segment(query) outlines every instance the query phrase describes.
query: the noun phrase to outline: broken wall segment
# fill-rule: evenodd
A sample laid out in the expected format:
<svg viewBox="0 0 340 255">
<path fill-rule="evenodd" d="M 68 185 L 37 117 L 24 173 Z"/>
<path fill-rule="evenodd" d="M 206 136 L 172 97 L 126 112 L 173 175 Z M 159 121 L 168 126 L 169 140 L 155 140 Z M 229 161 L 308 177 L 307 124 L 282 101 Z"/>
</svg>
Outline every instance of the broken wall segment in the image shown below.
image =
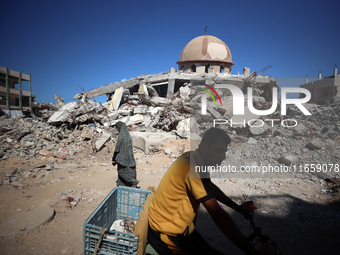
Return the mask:
<svg viewBox="0 0 340 255">
<path fill-rule="evenodd" d="M 133 142 L 133 146 L 137 147 L 145 152 L 145 154 L 149 154 L 154 151 L 159 151 L 161 146 L 165 141 L 170 140 L 175 140 L 177 139 L 176 135 L 174 135 L 167 133 L 163 133 L 143 132 L 130 132 L 131 137 Z"/>
<path fill-rule="evenodd" d="M 109 111 L 116 110 L 118 109 L 121 101 L 124 90 L 123 87 L 121 87 L 116 90 L 112 99 L 109 107 Z"/>
<path fill-rule="evenodd" d="M 104 116 L 100 114 L 106 114 L 108 110 L 100 104 L 90 100 L 85 101 L 87 102 L 73 102 L 66 104 L 58 109 L 47 121 L 50 124 L 56 124 L 67 123 L 76 124 L 88 122 L 99 121 Z"/>
</svg>

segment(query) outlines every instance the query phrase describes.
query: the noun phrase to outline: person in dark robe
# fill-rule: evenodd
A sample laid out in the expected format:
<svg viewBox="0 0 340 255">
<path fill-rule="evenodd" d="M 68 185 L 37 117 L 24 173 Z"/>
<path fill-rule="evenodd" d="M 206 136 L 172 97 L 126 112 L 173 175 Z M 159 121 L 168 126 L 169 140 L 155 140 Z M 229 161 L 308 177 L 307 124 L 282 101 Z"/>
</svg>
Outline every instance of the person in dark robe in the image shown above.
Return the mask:
<svg viewBox="0 0 340 255">
<path fill-rule="evenodd" d="M 117 164 L 118 177 L 117 182 L 117 186 L 123 186 L 136 187 L 139 182 L 136 178 L 136 164 L 133 152 L 132 140 L 128 130 L 125 123 L 119 121 L 116 123 L 116 127 L 119 132 L 119 134 L 116 141 L 116 145 L 114 153 L 112 159 L 112 163 L 114 166 Z"/>
</svg>

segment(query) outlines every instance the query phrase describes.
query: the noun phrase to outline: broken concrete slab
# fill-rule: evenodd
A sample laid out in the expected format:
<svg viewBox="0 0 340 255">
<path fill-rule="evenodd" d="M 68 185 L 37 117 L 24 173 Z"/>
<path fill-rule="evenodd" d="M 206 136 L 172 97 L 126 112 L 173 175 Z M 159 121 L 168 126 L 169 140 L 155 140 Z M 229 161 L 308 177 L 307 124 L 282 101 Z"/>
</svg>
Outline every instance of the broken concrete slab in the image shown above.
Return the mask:
<svg viewBox="0 0 340 255">
<path fill-rule="evenodd" d="M 143 119 L 143 115 L 139 114 L 138 114 L 131 116 L 127 116 L 111 122 L 111 126 L 115 125 L 118 121 L 124 122 L 127 126 L 134 125 L 142 123 L 144 118 Z"/>
<path fill-rule="evenodd" d="M 145 152 L 145 154 L 149 154 L 152 150 L 159 150 L 161 145 L 166 141 L 169 140 L 175 140 L 177 139 L 176 135 L 175 135 L 168 133 L 163 133 L 143 132 L 130 132 L 131 137 L 133 142 L 133 146 L 137 147 Z"/>
<path fill-rule="evenodd" d="M 160 97 L 153 97 L 150 100 L 154 105 L 159 106 L 166 106 L 171 104 L 172 102 L 171 100 L 166 98 Z"/>
<path fill-rule="evenodd" d="M 69 116 L 71 112 L 73 112 L 74 111 L 76 107 L 78 102 L 73 102 L 66 104 L 61 107 L 49 118 L 47 122 L 50 123 L 58 123 L 65 122 Z"/>
<path fill-rule="evenodd" d="M 99 103 L 89 100 L 85 102 L 72 102 L 65 105 L 59 108 L 48 120 L 48 124 L 58 124 L 67 122 L 75 124 L 77 123 L 81 123 L 89 121 L 93 122 L 94 121 L 99 121 L 104 117 L 100 113 L 108 110 Z"/>
<path fill-rule="evenodd" d="M 39 156 L 48 157 L 53 157 L 53 156 L 52 152 L 51 152 L 47 150 L 40 150 L 38 153 Z"/>
<path fill-rule="evenodd" d="M 182 120 L 179 122 L 176 128 L 176 134 L 183 138 L 189 138 L 190 136 L 190 119 L 188 118 L 189 119 Z"/>
<path fill-rule="evenodd" d="M 148 109 L 148 113 L 149 113 L 153 116 L 155 116 L 159 114 L 157 113 L 164 111 L 164 108 L 162 107 L 149 107 Z"/>
<path fill-rule="evenodd" d="M 138 90 L 139 93 L 142 93 L 148 96 L 148 90 L 146 85 L 142 83 L 141 83 Z"/>
<path fill-rule="evenodd" d="M 61 106 L 65 105 L 64 101 L 59 95 L 55 94 L 54 97 L 59 105 L 60 106 Z"/>
<path fill-rule="evenodd" d="M 148 107 L 145 105 L 139 105 L 135 107 L 133 111 L 135 115 L 136 114 L 146 114 L 148 110 Z"/>
<path fill-rule="evenodd" d="M 207 110 L 214 118 L 215 119 L 222 119 L 222 117 L 220 113 L 218 111 L 211 107 L 208 107 Z"/>
<path fill-rule="evenodd" d="M 180 90 L 180 97 L 183 99 L 189 99 L 190 94 L 190 90 L 189 86 L 182 86 L 184 87 L 180 87 L 179 92 Z"/>
<path fill-rule="evenodd" d="M 103 133 L 99 139 L 95 142 L 95 147 L 97 152 L 101 150 L 105 144 L 107 142 L 111 139 L 111 135 L 112 134 L 104 132 L 106 133 Z"/>
<path fill-rule="evenodd" d="M 251 127 L 249 129 L 252 134 L 256 135 L 260 135 L 266 132 L 269 128 L 270 127 L 261 120 L 254 120 L 256 121 L 251 122 Z"/>
<path fill-rule="evenodd" d="M 303 134 L 305 132 L 306 128 L 303 124 L 299 123 L 294 127 L 294 131 L 295 130 L 297 134 Z"/>
<path fill-rule="evenodd" d="M 306 144 L 306 148 L 310 149 L 311 150 L 318 150 L 322 148 L 323 146 L 321 142 L 319 140 L 313 139 L 313 140 Z"/>
<path fill-rule="evenodd" d="M 125 88 L 121 87 L 116 90 L 115 91 L 114 95 L 111 101 L 111 103 L 109 107 L 109 110 L 112 111 L 114 110 L 115 111 L 117 110 L 120 104 L 124 90 L 124 89 Z"/>
<path fill-rule="evenodd" d="M 24 235 L 36 229 L 45 224 L 50 222 L 54 218 L 55 210 L 51 207 L 36 207 L 27 211 L 23 211 L 16 214 L 12 216 L 4 221 L 0 223 L 0 238 L 12 238 Z"/>
<path fill-rule="evenodd" d="M 250 137 L 247 142 L 249 144 L 256 144 L 257 142 L 257 140 L 251 137 Z"/>
<path fill-rule="evenodd" d="M 286 156 L 281 156 L 279 160 L 279 162 L 280 162 L 288 166 L 296 164 L 298 161 L 298 157 L 294 155 L 284 155 Z"/>
<path fill-rule="evenodd" d="M 120 113 L 116 111 L 114 112 L 112 112 L 107 115 L 107 116 L 109 119 L 110 120 L 114 120 L 118 119 L 118 118 L 120 115 Z"/>
</svg>

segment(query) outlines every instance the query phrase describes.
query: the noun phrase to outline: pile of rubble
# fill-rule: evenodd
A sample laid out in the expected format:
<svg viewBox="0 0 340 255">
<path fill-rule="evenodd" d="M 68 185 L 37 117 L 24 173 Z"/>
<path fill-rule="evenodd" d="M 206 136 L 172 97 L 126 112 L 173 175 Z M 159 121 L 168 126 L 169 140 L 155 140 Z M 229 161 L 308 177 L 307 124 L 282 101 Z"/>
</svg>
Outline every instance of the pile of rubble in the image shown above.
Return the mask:
<svg viewBox="0 0 340 255">
<path fill-rule="evenodd" d="M 79 156 L 88 154 L 99 150 L 101 145 L 98 142 L 103 135 L 104 131 L 92 125 L 80 125 L 75 129 L 68 129 L 67 125 L 63 124 L 58 127 L 49 125 L 43 121 L 36 119 L 15 117 L 7 120 L 5 116 L 0 117 L 0 158 L 4 159 L 12 157 L 22 157 L 29 158 L 38 156 L 47 157 L 53 157 L 57 159 L 72 159 Z"/>
<path fill-rule="evenodd" d="M 208 115 L 201 115 L 201 101 L 202 91 L 193 93 L 192 83 L 186 83 L 170 98 L 159 97 L 156 93 L 148 93 L 140 91 L 131 95 L 128 89 L 121 89 L 118 96 L 103 104 L 88 99 L 84 96 L 82 100 L 65 104 L 58 96 L 59 109 L 50 114 L 47 122 L 42 118 L 17 118 L 7 119 L 1 116 L 0 129 L 0 158 L 19 157 L 49 156 L 62 159 L 70 159 L 80 157 L 82 153 L 94 153 L 102 149 L 106 142 L 112 138 L 115 132 L 114 125 L 119 121 L 124 121 L 130 130 L 134 131 L 175 134 L 181 138 L 191 138 L 193 134 L 201 135 L 202 131 L 214 126 L 214 119 L 220 120 L 219 127 L 226 129 L 233 137 L 235 148 L 227 162 L 231 164 L 284 164 L 288 165 L 305 162 L 318 164 L 339 162 L 338 152 L 340 139 L 340 103 L 325 105 L 305 105 L 313 115 L 309 116 L 303 115 L 300 110 L 290 107 L 287 111 L 287 115 L 281 115 L 279 103 L 275 112 L 269 116 L 258 116 L 246 111 L 243 117 L 244 124 L 237 119 L 238 116 L 233 116 L 233 100 L 230 94 L 218 90 L 223 102 L 223 107 L 210 100 L 207 107 Z M 268 99 L 268 89 L 259 89 L 253 99 L 255 109 L 269 109 L 272 103 Z M 239 125 L 229 125 L 232 120 Z M 46 107 L 40 110 L 46 113 Z M 281 124 L 286 120 L 286 125 Z"/>
<path fill-rule="evenodd" d="M 189 122 L 190 105 L 189 100 L 189 86 L 184 86 L 176 93 L 170 99 L 156 96 L 151 97 L 145 93 L 137 93 L 134 95 L 122 95 L 119 102 L 114 104 L 120 105 L 116 110 L 111 108 L 112 102 L 108 102 L 101 104 L 85 98 L 83 100 L 62 105 L 47 121 L 50 124 L 57 126 L 61 124 L 66 124 L 69 126 L 74 126 L 80 124 L 85 124 L 95 123 L 107 127 L 112 127 L 119 121 L 125 122 L 127 126 L 133 129 L 137 129 L 142 131 L 155 132 L 168 132 L 175 131 L 179 136 L 183 136 L 183 129 L 176 130 L 179 122 Z M 189 136 L 187 131 L 186 137 Z"/>
<path fill-rule="evenodd" d="M 305 104 L 305 106 L 312 115 L 305 115 L 298 109 L 294 106 L 289 106 L 287 110 L 287 115 L 281 115 L 280 111 L 281 107 L 279 102 L 275 111 L 270 115 L 261 116 L 251 113 L 245 106 L 245 114 L 240 116 L 233 115 L 233 98 L 228 95 L 224 94 L 222 90 L 217 90 L 221 98 L 224 106 L 217 104 L 211 100 L 207 100 L 207 115 L 201 114 L 201 93 L 191 94 L 191 135 L 191 143 L 192 147 L 197 146 L 197 142 L 193 140 L 193 134 L 201 134 L 202 131 L 214 126 L 224 129 L 231 135 L 233 140 L 232 149 L 227 155 L 226 161 L 228 165 L 235 166 L 275 166 L 280 165 L 298 167 L 297 172 L 303 172 L 305 166 L 313 165 L 313 168 L 317 167 L 322 169 L 315 169 L 315 172 L 327 173 L 328 176 L 339 179 L 340 175 L 339 165 L 340 157 L 338 152 L 340 148 L 340 104 L 336 103 L 325 105 Z M 258 96 L 253 97 L 253 104 L 255 109 L 264 110 L 271 108 L 272 103 L 265 98 L 263 94 L 259 93 Z"/>
<path fill-rule="evenodd" d="M 4 116 L 1 117 L 0 128 L 0 158 L 5 159 L 11 157 L 33 157 L 38 156 L 49 157 L 51 156 L 58 159 L 71 159 L 80 156 L 79 154 L 87 155 L 98 151 L 102 149 L 106 142 L 110 140 L 117 132 L 112 128 L 118 120 L 126 123 L 130 130 L 146 131 L 153 132 L 169 132 L 173 131 L 178 133 L 178 135 L 188 137 L 189 133 L 182 130 L 189 130 L 184 124 L 177 125 L 181 122 L 188 123 L 189 119 L 190 106 L 188 102 L 188 87 L 184 87 L 171 99 L 156 97 L 150 97 L 144 94 L 131 95 L 123 97 L 119 109 L 115 110 L 109 110 L 110 106 L 110 102 L 103 104 L 98 103 L 91 100 L 85 100 L 73 102 L 66 104 L 59 104 L 59 109 L 48 115 L 47 111 L 52 111 L 50 107 L 42 107 L 39 111 L 41 117 L 31 118 L 21 118 L 17 117 L 8 119 Z M 176 130 L 177 126 L 182 129 Z M 48 120 L 45 116 L 49 116 Z"/>
</svg>

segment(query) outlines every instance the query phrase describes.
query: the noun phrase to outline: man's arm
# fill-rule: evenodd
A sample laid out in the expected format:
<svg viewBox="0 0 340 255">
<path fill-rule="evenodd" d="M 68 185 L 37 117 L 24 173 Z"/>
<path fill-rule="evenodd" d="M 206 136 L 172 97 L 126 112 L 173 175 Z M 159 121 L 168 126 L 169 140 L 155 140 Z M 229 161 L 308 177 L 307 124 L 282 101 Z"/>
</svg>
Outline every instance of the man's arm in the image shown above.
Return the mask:
<svg viewBox="0 0 340 255">
<path fill-rule="evenodd" d="M 244 214 L 251 213 L 253 210 L 249 208 L 249 205 L 253 203 L 252 201 L 248 201 L 240 205 L 237 204 L 233 201 L 218 188 L 215 184 L 211 182 L 211 186 L 214 191 L 216 199 L 220 202 L 224 204 L 238 212 L 244 215 Z"/>
<path fill-rule="evenodd" d="M 228 239 L 234 243 L 238 247 L 247 254 L 258 254 L 250 244 L 245 238 L 240 231 L 228 213 L 222 209 L 215 198 L 211 198 L 202 203 L 205 207 L 215 223 Z"/>
</svg>

